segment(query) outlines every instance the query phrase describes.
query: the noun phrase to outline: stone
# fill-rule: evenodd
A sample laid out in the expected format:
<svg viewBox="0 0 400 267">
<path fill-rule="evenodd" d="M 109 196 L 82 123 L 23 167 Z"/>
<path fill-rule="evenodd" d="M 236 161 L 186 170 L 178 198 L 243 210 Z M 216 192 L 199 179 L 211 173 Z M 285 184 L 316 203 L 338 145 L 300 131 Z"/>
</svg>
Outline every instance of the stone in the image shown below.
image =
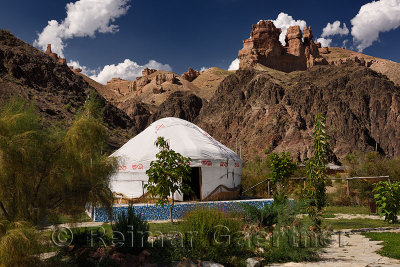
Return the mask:
<svg viewBox="0 0 400 267">
<path fill-rule="evenodd" d="M 261 263 L 259 262 L 257 258 L 248 258 L 246 261 L 246 267 L 261 267 Z"/>
<path fill-rule="evenodd" d="M 243 48 L 239 52 L 238 57 L 240 61 L 239 69 L 250 69 L 255 68 L 258 63 L 267 67 L 286 72 L 301 70 L 305 70 L 315 65 L 327 65 L 328 63 L 325 59 L 320 56 L 317 44 L 313 40 L 312 27 L 304 28 L 304 33 L 303 35 L 299 26 L 292 26 L 288 28 L 285 37 L 286 44 L 284 48 L 278 39 L 281 32 L 281 28 L 276 28 L 272 21 L 261 21 L 252 27 L 250 38 L 243 41 Z"/>
<path fill-rule="evenodd" d="M 183 78 L 188 81 L 191 82 L 197 78 L 199 75 L 200 77 L 200 72 L 191 68 L 189 68 L 188 71 L 182 74 L 182 78 Z"/>
</svg>

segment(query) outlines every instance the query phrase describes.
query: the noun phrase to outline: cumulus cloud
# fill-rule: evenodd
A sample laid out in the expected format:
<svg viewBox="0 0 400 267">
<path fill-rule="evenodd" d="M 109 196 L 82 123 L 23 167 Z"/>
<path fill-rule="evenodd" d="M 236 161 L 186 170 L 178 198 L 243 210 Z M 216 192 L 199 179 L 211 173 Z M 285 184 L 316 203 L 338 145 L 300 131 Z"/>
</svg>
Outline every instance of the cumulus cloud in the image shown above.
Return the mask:
<svg viewBox="0 0 400 267">
<path fill-rule="evenodd" d="M 398 28 L 400 25 L 400 0 L 379 0 L 381 1 L 376 1 L 363 5 L 356 16 L 351 20 L 352 28 L 351 33 L 353 37 L 353 41 L 357 47 L 358 51 L 362 52 L 366 48 L 372 45 L 374 41 L 378 40 L 379 36 L 379 33 L 389 31 Z"/>
<path fill-rule="evenodd" d="M 345 35 L 349 34 L 349 31 L 345 23 L 344 22 L 342 27 L 341 28 L 341 23 L 340 21 L 336 21 L 331 24 L 332 23 L 328 23 L 326 27 L 323 30 L 323 34 L 322 32 L 321 37 L 325 37 L 337 35 Z"/>
<path fill-rule="evenodd" d="M 142 70 L 146 68 L 168 71 L 172 71 L 172 68 L 167 64 L 163 64 L 158 62 L 154 60 L 150 60 L 147 64 L 143 65 L 139 65 L 139 64 L 129 59 L 125 59 L 124 62 L 117 64 L 113 64 L 104 66 L 103 69 L 95 70 L 88 70 L 87 68 L 82 72 L 87 75 L 94 80 L 100 83 L 104 84 L 108 81 L 115 77 L 118 77 L 122 79 L 133 80 L 142 75 Z M 81 67 L 83 71 L 84 68 Z"/>
<path fill-rule="evenodd" d="M 207 67 L 203 66 L 202 68 L 201 66 L 200 72 L 201 72 L 205 71 L 209 69 L 209 67 Z"/>
<path fill-rule="evenodd" d="M 307 25 L 306 21 L 302 20 L 297 20 L 293 19 L 293 17 L 285 13 L 281 12 L 278 16 L 276 20 L 272 20 L 272 21 L 277 28 L 281 28 L 282 32 L 280 35 L 279 39 L 282 44 L 285 45 L 285 38 L 287 29 L 291 26 L 299 25 L 301 30 L 303 31 L 304 27 L 308 26 Z"/>
<path fill-rule="evenodd" d="M 231 71 L 237 70 L 239 69 L 239 65 L 240 61 L 238 58 L 233 61 L 232 62 L 229 67 L 228 70 Z"/>
<path fill-rule="evenodd" d="M 47 26 L 38 34 L 38 38 L 34 41 L 34 45 L 45 50 L 47 45 L 48 44 L 52 44 L 52 50 L 62 56 L 63 56 L 63 51 L 66 45 L 64 41 L 76 37 L 95 37 L 96 33 L 114 33 L 118 31 L 118 26 L 112 23 L 118 18 L 126 13 L 130 7 L 127 3 L 131 0 L 80 0 L 74 3 L 68 3 L 66 6 L 66 18 L 60 22 L 53 20 L 49 21 Z"/>
<path fill-rule="evenodd" d="M 324 47 L 330 47 L 331 43 L 332 43 L 332 39 L 327 38 L 329 39 L 324 38 L 320 37 L 322 38 L 318 38 L 317 41 L 317 42 L 321 43 L 321 46 Z"/>
</svg>

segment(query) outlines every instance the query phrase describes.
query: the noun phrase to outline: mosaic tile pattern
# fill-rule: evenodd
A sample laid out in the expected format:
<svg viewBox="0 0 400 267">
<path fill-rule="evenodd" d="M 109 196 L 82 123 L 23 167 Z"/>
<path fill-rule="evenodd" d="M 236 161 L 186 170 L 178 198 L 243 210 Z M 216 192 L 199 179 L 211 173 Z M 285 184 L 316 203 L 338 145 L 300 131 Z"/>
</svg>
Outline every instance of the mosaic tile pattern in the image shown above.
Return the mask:
<svg viewBox="0 0 400 267">
<path fill-rule="evenodd" d="M 219 209 L 225 211 L 241 211 L 241 205 L 239 204 L 245 203 L 261 208 L 265 205 L 270 205 L 273 201 L 273 199 L 258 199 L 256 200 L 243 200 L 225 201 L 203 202 L 197 202 L 175 203 L 173 210 L 173 219 L 181 219 L 191 210 L 197 207 L 206 207 Z M 141 214 L 142 218 L 147 221 L 162 221 L 170 219 L 170 214 L 169 205 L 159 206 L 152 204 L 134 204 L 135 214 Z M 103 208 L 95 208 L 95 222 L 108 222 L 109 220 L 106 210 Z M 113 208 L 113 217 L 116 218 L 123 212 L 127 213 L 128 205 L 115 205 Z"/>
</svg>

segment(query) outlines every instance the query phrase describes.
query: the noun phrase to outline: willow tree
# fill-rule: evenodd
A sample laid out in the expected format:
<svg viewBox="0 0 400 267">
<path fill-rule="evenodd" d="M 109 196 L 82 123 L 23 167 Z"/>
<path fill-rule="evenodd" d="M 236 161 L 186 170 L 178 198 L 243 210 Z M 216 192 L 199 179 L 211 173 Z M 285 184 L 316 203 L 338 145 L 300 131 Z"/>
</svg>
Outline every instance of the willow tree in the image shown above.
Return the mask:
<svg viewBox="0 0 400 267">
<path fill-rule="evenodd" d="M 8 221 L 25 220 L 36 224 L 41 223 L 48 214 L 79 214 L 84 210 L 87 203 L 109 207 L 112 203 L 112 195 L 108 187 L 110 177 L 116 168 L 115 160 L 107 158 L 103 152 L 106 142 L 106 131 L 101 122 L 101 111 L 94 97 L 87 101 L 84 109 L 76 118 L 72 126 L 68 130 L 55 128 L 43 124 L 33 106 L 27 104 L 22 100 L 14 100 L 6 103 L 0 111 L 0 211 Z"/>
<path fill-rule="evenodd" d="M 64 168 L 68 182 L 68 186 L 66 198 L 73 207 L 81 207 L 86 203 L 91 204 L 93 219 L 94 207 L 99 206 L 106 207 L 110 213 L 114 198 L 109 187 L 112 174 L 117 170 L 117 160 L 108 157 L 104 154 L 104 150 L 107 145 L 107 134 L 106 129 L 102 122 L 102 113 L 100 103 L 92 93 L 86 102 L 85 107 L 77 116 L 73 124 L 67 132 L 64 141 Z"/>
<path fill-rule="evenodd" d="M 20 100 L 14 100 L 5 104 L 1 110 L 0 117 L 0 205 L 3 215 L 10 221 L 19 219 L 37 222 L 40 217 L 44 214 L 47 208 L 52 205 L 57 205 L 57 189 L 53 190 L 51 186 L 58 178 L 53 165 L 57 165 L 59 152 L 57 148 L 60 140 L 41 124 L 40 120 L 32 105 L 26 105 L 24 101 Z"/>
</svg>

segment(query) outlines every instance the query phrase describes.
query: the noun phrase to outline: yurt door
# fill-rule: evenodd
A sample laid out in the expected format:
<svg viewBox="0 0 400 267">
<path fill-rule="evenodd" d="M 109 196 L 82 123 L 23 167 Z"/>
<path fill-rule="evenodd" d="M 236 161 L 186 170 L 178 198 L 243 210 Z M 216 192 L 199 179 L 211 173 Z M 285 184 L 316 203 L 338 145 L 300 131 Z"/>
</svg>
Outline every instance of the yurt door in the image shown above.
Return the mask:
<svg viewBox="0 0 400 267">
<path fill-rule="evenodd" d="M 192 192 L 188 194 L 184 194 L 184 201 L 196 200 L 200 200 L 201 198 L 201 185 L 202 181 L 201 168 L 199 167 L 192 167 L 191 177 L 191 181 L 188 181 L 187 183 L 190 187 L 192 191 Z"/>
</svg>

